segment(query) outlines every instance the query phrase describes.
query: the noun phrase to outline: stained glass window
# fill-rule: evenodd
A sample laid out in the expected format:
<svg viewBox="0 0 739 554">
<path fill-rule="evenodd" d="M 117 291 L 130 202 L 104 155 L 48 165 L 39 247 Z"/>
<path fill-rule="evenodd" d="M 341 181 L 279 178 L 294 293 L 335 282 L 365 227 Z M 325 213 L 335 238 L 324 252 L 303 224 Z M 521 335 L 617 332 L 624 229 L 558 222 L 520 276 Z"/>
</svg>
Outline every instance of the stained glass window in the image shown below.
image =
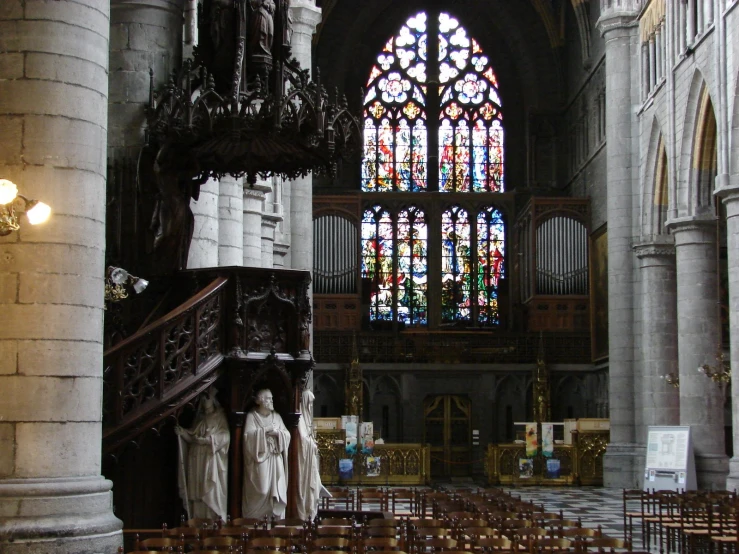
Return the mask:
<svg viewBox="0 0 739 554">
<path fill-rule="evenodd" d="M 397 231 L 398 275 L 397 279 L 398 291 L 397 305 L 398 321 L 410 325 L 427 324 L 427 301 L 428 279 L 427 250 L 427 228 L 424 212 L 414 207 L 400 211 L 397 220 Z"/>
<path fill-rule="evenodd" d="M 407 325 L 427 325 L 430 309 L 445 324 L 466 323 L 489 327 L 500 324 L 499 285 L 505 274 L 505 228 L 502 215 L 494 206 L 472 210 L 472 203 L 454 199 L 455 205 L 432 213 L 422 194 L 412 207 L 404 207 L 392 212 L 377 205 L 374 193 L 431 192 L 477 193 L 474 206 L 484 205 L 498 193 L 504 192 L 504 131 L 498 82 L 490 61 L 479 44 L 450 13 L 419 13 L 408 19 L 397 34 L 387 41 L 369 73 L 364 101 L 364 154 L 361 172 L 362 191 L 372 193 L 372 207 L 365 211 L 362 226 L 362 271 L 370 290 L 370 319 L 392 321 Z M 427 261 L 429 244 L 441 246 L 441 254 L 432 268 Z M 429 306 L 429 280 L 441 294 Z"/>
<path fill-rule="evenodd" d="M 497 80 L 487 57 L 478 43 L 467 35 L 456 19 L 442 12 L 439 18 L 439 94 L 441 101 L 439 113 L 439 190 L 445 192 L 502 192 L 504 188 L 503 161 L 503 133 L 501 107 Z"/>
<path fill-rule="evenodd" d="M 426 15 L 421 13 L 409 19 L 398 34 L 387 42 L 371 71 L 367 86 L 364 108 L 364 157 L 362 165 L 362 190 L 376 192 L 403 191 L 419 191 L 427 189 L 427 164 L 426 93 L 423 84 L 426 80 Z"/>
<path fill-rule="evenodd" d="M 477 287 L 478 323 L 482 325 L 494 325 L 500 323 L 498 299 L 498 291 L 500 280 L 504 275 L 505 243 L 504 239 L 505 229 L 501 213 L 493 207 L 488 207 L 479 212 L 477 219 Z"/>
<path fill-rule="evenodd" d="M 362 276 L 365 283 L 369 283 L 370 289 L 370 315 L 372 320 L 380 320 L 393 321 L 393 272 L 394 234 L 393 223 L 388 211 L 380 206 L 375 206 L 370 209 L 365 210 L 363 215 L 361 235 L 362 239 Z"/>
<path fill-rule="evenodd" d="M 442 213 L 442 307 L 442 322 L 466 321 L 470 320 L 471 314 L 471 249 L 470 224 L 467 212 L 456 205 Z"/>
</svg>

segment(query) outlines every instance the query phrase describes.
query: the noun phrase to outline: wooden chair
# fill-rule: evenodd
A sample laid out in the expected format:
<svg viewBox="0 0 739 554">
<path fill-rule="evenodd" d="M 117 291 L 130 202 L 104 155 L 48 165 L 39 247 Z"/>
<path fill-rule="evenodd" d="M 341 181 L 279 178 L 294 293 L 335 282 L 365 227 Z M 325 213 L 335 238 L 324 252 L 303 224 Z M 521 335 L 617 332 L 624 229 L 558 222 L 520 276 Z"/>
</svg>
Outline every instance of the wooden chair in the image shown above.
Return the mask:
<svg viewBox="0 0 739 554">
<path fill-rule="evenodd" d="M 310 550 L 313 551 L 329 550 L 334 551 L 348 551 L 352 550 L 352 543 L 349 538 L 335 537 L 321 537 L 315 539 L 312 541 Z"/>
<path fill-rule="evenodd" d="M 419 515 L 418 511 L 417 494 L 415 490 L 411 489 L 392 489 L 390 492 L 390 509 L 394 514 L 398 514 L 398 505 L 402 502 L 407 502 L 408 506 L 408 513 L 411 515 Z"/>
<path fill-rule="evenodd" d="M 242 550 L 244 546 L 243 542 L 239 539 L 229 536 L 211 536 L 213 537 L 208 537 L 202 541 L 202 549 L 220 551 L 218 552 Z"/>
<path fill-rule="evenodd" d="M 366 527 L 362 529 L 361 533 L 365 538 L 386 537 L 391 537 L 395 538 L 398 534 L 397 529 L 393 526 L 374 526 L 372 527 Z"/>
<path fill-rule="evenodd" d="M 397 539 L 389 537 L 376 537 L 374 538 L 366 538 L 358 539 L 356 543 L 356 550 L 358 554 L 365 554 L 366 552 L 379 551 L 397 551 L 399 548 Z"/>
<path fill-rule="evenodd" d="M 170 529 L 163 525 L 162 536 L 165 537 L 179 539 L 179 543 L 184 549 L 191 550 L 200 548 L 201 540 L 208 531 L 204 526 L 203 530 L 196 527 L 178 527 Z"/>
<path fill-rule="evenodd" d="M 239 527 L 243 527 L 258 528 L 267 529 L 267 518 L 237 518 L 227 523 L 228 526 Z"/>
<path fill-rule="evenodd" d="M 478 539 L 472 547 L 472 551 L 477 552 L 520 552 L 517 543 L 506 538 L 502 537 L 486 537 Z"/>
<path fill-rule="evenodd" d="M 368 521 L 366 524 L 367 527 L 393 527 L 397 528 L 402 524 L 401 520 L 393 518 L 391 519 L 380 518 L 376 518 Z"/>
<path fill-rule="evenodd" d="M 181 524 L 181 527 L 187 527 L 196 528 L 200 530 L 213 530 L 216 526 L 216 520 L 209 518 L 191 518 Z"/>
<path fill-rule="evenodd" d="M 330 509 L 333 507 L 342 507 L 346 510 L 354 510 L 355 505 L 354 494 L 350 489 L 342 487 L 328 487 L 327 489 L 330 493 L 332 497 L 323 497 L 323 509 Z"/>
<path fill-rule="evenodd" d="M 379 503 L 380 511 L 389 511 L 388 502 L 388 495 L 386 491 L 379 489 L 373 490 L 359 489 L 357 495 L 357 509 L 361 511 L 364 505 L 368 504 L 371 502 L 375 502 Z"/>
<path fill-rule="evenodd" d="M 354 521 L 350 519 L 344 518 L 325 518 L 321 520 L 319 525 L 332 526 L 337 526 L 354 527 Z"/>
<path fill-rule="evenodd" d="M 617 538 L 601 537 L 587 539 L 581 543 L 581 552 L 597 552 L 601 553 L 608 552 L 616 552 L 616 549 L 631 549 L 631 545 L 629 541 Z"/>
<path fill-rule="evenodd" d="M 567 539 L 559 538 L 538 538 L 538 537 L 532 540 L 530 551 L 533 554 L 556 552 L 574 552 L 573 542 Z"/>
<path fill-rule="evenodd" d="M 246 547 L 247 551 L 257 552 L 260 554 L 266 554 L 266 551 L 274 551 L 283 553 L 287 551 L 287 543 L 284 539 L 275 537 L 258 537 L 248 540 Z"/>
<path fill-rule="evenodd" d="M 450 538 L 429 538 L 419 541 L 416 545 L 416 554 L 422 554 L 442 551 L 457 550 L 457 541 Z"/>
<path fill-rule="evenodd" d="M 144 550 L 155 551 L 178 551 L 181 545 L 178 539 L 170 537 L 156 537 L 140 540 L 138 535 L 136 535 L 135 544 L 135 550 L 140 551 Z"/>
<path fill-rule="evenodd" d="M 540 527 L 523 527 L 509 530 L 509 537 L 517 537 L 518 542 L 530 551 L 531 551 L 534 542 L 544 538 L 552 538 L 550 533 L 547 529 Z"/>
</svg>

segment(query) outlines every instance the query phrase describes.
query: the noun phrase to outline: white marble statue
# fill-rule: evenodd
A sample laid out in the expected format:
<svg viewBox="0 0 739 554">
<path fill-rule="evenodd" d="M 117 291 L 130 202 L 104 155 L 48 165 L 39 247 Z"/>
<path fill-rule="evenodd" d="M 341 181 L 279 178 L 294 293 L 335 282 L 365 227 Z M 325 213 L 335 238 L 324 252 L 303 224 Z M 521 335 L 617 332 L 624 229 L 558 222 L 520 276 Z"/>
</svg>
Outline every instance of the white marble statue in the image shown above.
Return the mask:
<svg viewBox="0 0 739 554">
<path fill-rule="evenodd" d="M 201 397 L 193 427 L 188 430 L 176 425 L 175 430 L 178 437 L 179 451 L 179 464 L 178 481 L 180 494 L 189 518 L 227 519 L 227 486 L 228 454 L 230 442 L 230 433 L 226 413 L 215 398 L 215 388 L 211 388 L 208 394 Z"/>
<path fill-rule="evenodd" d="M 288 465 L 288 450 L 291 437 L 280 415 L 274 411 L 272 392 L 265 388 L 256 394 L 256 407 L 247 414 L 244 436 L 244 478 L 242 504 L 242 518 L 261 518 L 267 515 L 283 519 L 287 503 Z"/>
<path fill-rule="evenodd" d="M 315 396 L 309 389 L 302 393 L 301 404 L 301 410 L 302 414 L 298 424 L 300 440 L 299 447 L 298 503 L 297 507 L 298 517 L 304 520 L 312 520 L 316 517 L 321 494 L 323 489 L 320 478 L 320 461 L 318 447 L 313 430 L 313 404 Z"/>
</svg>

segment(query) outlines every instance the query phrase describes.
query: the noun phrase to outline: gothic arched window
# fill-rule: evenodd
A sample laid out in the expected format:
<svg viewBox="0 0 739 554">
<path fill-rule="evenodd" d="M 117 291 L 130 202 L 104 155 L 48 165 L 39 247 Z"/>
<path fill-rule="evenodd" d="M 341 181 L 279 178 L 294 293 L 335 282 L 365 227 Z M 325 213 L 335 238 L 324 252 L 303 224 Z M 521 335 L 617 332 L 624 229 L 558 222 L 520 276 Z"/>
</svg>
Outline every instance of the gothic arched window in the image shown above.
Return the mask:
<svg viewBox="0 0 739 554">
<path fill-rule="evenodd" d="M 479 199 L 504 192 L 504 129 L 497 78 L 479 43 L 466 32 L 457 19 L 446 13 L 421 12 L 409 18 L 384 46 L 370 72 L 364 104 L 364 153 L 361 178 L 361 191 L 372 194 L 362 222 L 362 267 L 365 287 L 369 287 L 370 319 L 396 322 L 408 325 L 427 325 L 430 307 L 438 324 L 465 322 L 482 326 L 499 325 L 498 290 L 500 279 L 504 278 L 505 230 L 502 213 L 492 205 L 479 209 L 479 204 L 454 199 L 451 206 L 432 200 L 434 193 L 467 193 Z M 419 193 L 412 206 L 389 210 L 375 205 L 380 197 L 389 199 L 400 193 Z M 439 291 L 435 300 L 429 305 L 429 290 Z M 440 253 L 429 262 L 429 247 Z"/>
</svg>

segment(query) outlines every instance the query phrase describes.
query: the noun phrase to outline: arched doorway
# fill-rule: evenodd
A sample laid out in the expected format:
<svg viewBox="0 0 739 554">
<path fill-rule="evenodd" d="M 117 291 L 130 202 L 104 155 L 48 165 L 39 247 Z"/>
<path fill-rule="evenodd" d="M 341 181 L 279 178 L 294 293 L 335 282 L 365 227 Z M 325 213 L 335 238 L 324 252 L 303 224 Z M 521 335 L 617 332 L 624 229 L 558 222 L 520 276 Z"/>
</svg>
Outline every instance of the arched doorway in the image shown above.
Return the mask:
<svg viewBox="0 0 739 554">
<path fill-rule="evenodd" d="M 469 476 L 471 471 L 471 401 L 466 395 L 438 395 L 427 397 L 424 401 L 424 444 L 431 444 L 431 478 L 448 478 L 456 476 Z"/>
</svg>

